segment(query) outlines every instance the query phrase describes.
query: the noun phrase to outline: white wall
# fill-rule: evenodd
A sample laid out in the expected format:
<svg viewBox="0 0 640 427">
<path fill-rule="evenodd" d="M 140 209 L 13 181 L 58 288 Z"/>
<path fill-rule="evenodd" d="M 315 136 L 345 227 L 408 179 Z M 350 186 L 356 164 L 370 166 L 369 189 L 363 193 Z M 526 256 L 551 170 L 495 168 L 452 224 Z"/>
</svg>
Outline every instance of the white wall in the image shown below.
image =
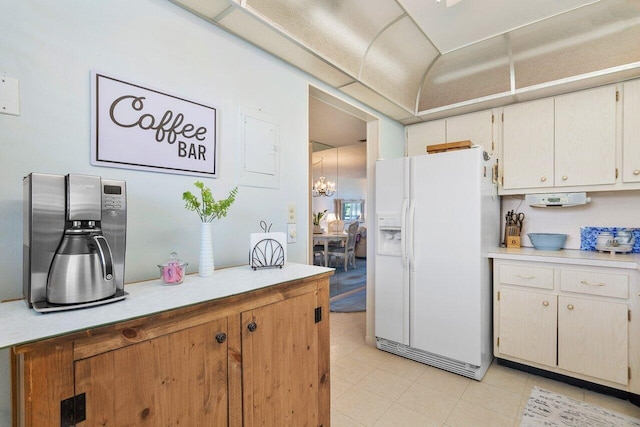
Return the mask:
<svg viewBox="0 0 640 427">
<path fill-rule="evenodd" d="M 228 217 L 213 224 L 216 268 L 247 263 L 249 233 L 259 230 L 260 219 L 273 223 L 272 231 L 285 231 L 287 202 L 293 202 L 297 205 L 298 230 L 308 230 L 308 83 L 312 84 L 340 98 L 349 99 L 336 91 L 164 0 L 120 0 L 100 1 L 62 0 L 47 2 L 32 0 L 0 0 L 0 74 L 19 79 L 21 115 L 0 115 L 0 299 L 20 298 L 22 278 L 22 178 L 30 172 L 91 174 L 126 180 L 128 189 L 128 231 L 125 281 L 129 282 L 157 277 L 157 266 L 174 250 L 189 263 L 189 272 L 198 270 L 199 224 L 196 214 L 185 210 L 180 194 L 191 187 L 196 177 L 90 166 L 90 71 L 94 69 L 137 83 L 218 107 L 220 112 L 220 178 L 205 180 L 217 197 L 224 197 L 236 183 L 238 124 L 238 107 L 258 108 L 278 118 L 280 126 L 281 168 L 280 189 L 242 187 Z M 353 101 L 348 101 L 380 117 L 380 147 L 404 147 L 403 126 Z M 0 350 L 0 414 L 9 412 L 9 375 L 8 352 Z M 288 246 L 289 261 L 306 263 L 308 250 L 307 234 L 299 231 L 297 243 Z"/>
<path fill-rule="evenodd" d="M 278 118 L 281 126 L 281 186 L 276 191 L 242 186 L 228 217 L 214 223 L 214 249 L 217 266 L 246 263 L 249 232 L 258 231 L 261 218 L 274 224 L 273 231 L 284 231 L 286 202 L 295 202 L 304 215 L 306 163 L 297 160 L 306 157 L 307 145 L 300 142 L 307 133 L 307 81 L 276 61 L 166 1 L 135 1 L 86 2 L 69 0 L 64 2 L 39 2 L 37 7 L 28 6 L 30 2 L 12 2 L 1 26 L 8 35 L 1 40 L 0 70 L 20 80 L 21 116 L 0 115 L 0 133 L 5 151 L 1 157 L 0 180 L 4 188 L 2 195 L 2 218 L 5 223 L 2 248 L 8 252 L 0 260 L 3 273 L 0 295 L 6 298 L 20 297 L 21 293 L 22 177 L 32 171 L 63 174 L 70 172 L 92 174 L 126 180 L 128 191 L 128 224 L 126 270 L 127 283 L 157 276 L 157 266 L 173 250 L 190 263 L 188 271 L 197 271 L 199 226 L 197 214 L 185 210 L 181 195 L 187 189 L 193 190 L 196 177 L 90 166 L 90 70 L 94 69 L 218 107 L 220 112 L 220 179 L 205 179 L 216 197 L 224 197 L 236 183 L 236 142 L 238 138 L 238 110 L 240 106 L 259 108 Z M 306 261 L 305 241 L 300 241 L 288 248 L 289 259 L 300 262 Z M 280 96 L 285 91 L 299 96 Z"/>
<path fill-rule="evenodd" d="M 564 248 L 573 249 L 580 249 L 580 228 L 587 226 L 612 226 L 632 228 L 640 228 L 640 191 L 620 191 L 616 192 L 602 192 L 586 193 L 591 199 L 591 203 L 581 206 L 562 208 L 533 208 L 525 203 L 522 196 L 502 196 L 502 237 L 504 233 L 504 216 L 510 209 L 525 213 L 525 221 L 521 235 L 522 239 L 522 246 L 532 247 L 529 239 L 525 234 L 545 232 L 569 234 Z"/>
</svg>

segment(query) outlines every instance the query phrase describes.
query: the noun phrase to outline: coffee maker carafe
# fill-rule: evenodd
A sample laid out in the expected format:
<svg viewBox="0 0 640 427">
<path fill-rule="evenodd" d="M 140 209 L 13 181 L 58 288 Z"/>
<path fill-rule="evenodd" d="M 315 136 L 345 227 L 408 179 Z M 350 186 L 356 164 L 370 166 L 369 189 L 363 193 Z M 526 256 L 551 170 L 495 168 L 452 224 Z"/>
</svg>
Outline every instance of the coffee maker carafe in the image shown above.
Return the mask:
<svg viewBox="0 0 640 427">
<path fill-rule="evenodd" d="M 126 194 L 124 181 L 108 180 L 95 176 L 69 174 L 65 176 L 38 174 L 32 173 L 24 179 L 25 204 L 24 293 L 28 305 L 41 312 L 64 310 L 97 305 L 124 299 L 124 263 L 126 228 Z"/>
</svg>

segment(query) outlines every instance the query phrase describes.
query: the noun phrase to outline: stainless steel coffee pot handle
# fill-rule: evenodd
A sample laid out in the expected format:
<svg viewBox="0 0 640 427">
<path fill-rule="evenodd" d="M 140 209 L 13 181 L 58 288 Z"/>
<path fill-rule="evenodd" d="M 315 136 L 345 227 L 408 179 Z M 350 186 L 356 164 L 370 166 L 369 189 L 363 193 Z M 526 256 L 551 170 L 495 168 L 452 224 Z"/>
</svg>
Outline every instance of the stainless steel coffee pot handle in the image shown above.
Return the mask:
<svg viewBox="0 0 640 427">
<path fill-rule="evenodd" d="M 96 244 L 100 258 L 101 263 L 103 272 L 103 276 L 105 280 L 111 280 L 113 277 L 113 262 L 111 250 L 107 241 L 104 236 L 98 235 L 92 238 Z"/>
</svg>

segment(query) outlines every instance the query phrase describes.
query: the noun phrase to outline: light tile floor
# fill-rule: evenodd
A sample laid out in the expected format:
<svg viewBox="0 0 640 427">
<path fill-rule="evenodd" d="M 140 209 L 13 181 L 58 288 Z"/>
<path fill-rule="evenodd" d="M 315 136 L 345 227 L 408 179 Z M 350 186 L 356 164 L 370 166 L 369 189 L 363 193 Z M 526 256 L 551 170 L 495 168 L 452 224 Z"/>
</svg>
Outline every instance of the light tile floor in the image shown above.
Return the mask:
<svg viewBox="0 0 640 427">
<path fill-rule="evenodd" d="M 629 402 L 502 366 L 493 364 L 481 382 L 470 379 L 381 351 L 365 344 L 366 318 L 364 312 L 356 313 L 331 313 L 331 426 L 336 427 L 366 426 L 413 427 L 485 427 L 518 426 L 529 395 L 534 385 L 613 410 L 640 418 L 640 409 Z"/>
</svg>

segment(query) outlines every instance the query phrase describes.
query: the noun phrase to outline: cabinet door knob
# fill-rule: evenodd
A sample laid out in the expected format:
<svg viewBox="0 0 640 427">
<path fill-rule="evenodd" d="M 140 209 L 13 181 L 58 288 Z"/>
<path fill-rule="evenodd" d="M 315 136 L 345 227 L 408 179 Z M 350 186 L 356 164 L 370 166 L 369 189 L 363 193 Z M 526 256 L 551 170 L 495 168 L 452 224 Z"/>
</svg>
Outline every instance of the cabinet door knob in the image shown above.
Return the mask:
<svg viewBox="0 0 640 427">
<path fill-rule="evenodd" d="M 573 310 L 574 308 L 575 307 L 571 304 L 568 304 L 567 307 L 568 310 Z"/>
<path fill-rule="evenodd" d="M 543 176 L 543 177 L 540 178 L 541 182 L 546 182 L 547 178 Z"/>
<path fill-rule="evenodd" d="M 633 172 L 634 175 L 640 175 L 640 171 L 639 169 L 635 169 Z"/>
<path fill-rule="evenodd" d="M 547 301 L 543 301 L 543 306 L 547 307 L 548 305 L 549 307 L 549 302 Z"/>
<path fill-rule="evenodd" d="M 257 324 L 254 322 L 252 322 L 247 325 L 247 329 L 251 332 L 254 332 L 257 328 Z"/>
<path fill-rule="evenodd" d="M 564 175 L 563 177 L 562 175 L 562 180 L 565 181 L 568 179 L 568 176 Z"/>
<path fill-rule="evenodd" d="M 216 341 L 221 344 L 225 342 L 227 337 L 225 333 L 218 333 L 215 337 Z"/>
</svg>

